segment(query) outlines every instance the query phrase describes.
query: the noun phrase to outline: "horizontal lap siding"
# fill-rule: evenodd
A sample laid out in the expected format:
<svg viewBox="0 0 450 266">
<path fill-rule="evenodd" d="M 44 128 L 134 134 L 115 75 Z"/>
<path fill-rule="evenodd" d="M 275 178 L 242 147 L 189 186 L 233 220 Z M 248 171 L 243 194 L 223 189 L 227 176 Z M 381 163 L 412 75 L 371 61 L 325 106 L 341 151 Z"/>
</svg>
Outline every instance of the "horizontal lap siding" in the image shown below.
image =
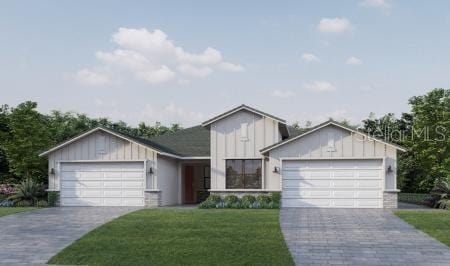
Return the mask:
<svg viewBox="0 0 450 266">
<path fill-rule="evenodd" d="M 96 131 L 78 140 L 55 151 L 49 154 L 48 158 L 49 168 L 57 169 L 57 162 L 63 160 L 90 160 L 103 161 L 126 160 L 148 160 L 147 168 L 152 167 L 156 168 L 156 153 L 152 150 L 105 132 Z M 49 189 L 59 189 L 59 185 L 58 174 L 49 176 Z M 151 187 L 153 177 L 148 175 L 147 180 L 148 187 Z M 103 148 L 103 152 L 99 150 Z"/>
</svg>

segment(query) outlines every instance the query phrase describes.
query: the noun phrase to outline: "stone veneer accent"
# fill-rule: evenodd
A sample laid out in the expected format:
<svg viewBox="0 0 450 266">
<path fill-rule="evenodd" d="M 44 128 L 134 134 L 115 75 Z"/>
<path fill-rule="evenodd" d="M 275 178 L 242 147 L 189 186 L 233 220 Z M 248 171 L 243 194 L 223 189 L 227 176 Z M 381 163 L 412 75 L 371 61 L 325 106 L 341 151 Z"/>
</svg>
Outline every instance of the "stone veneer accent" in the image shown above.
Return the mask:
<svg viewBox="0 0 450 266">
<path fill-rule="evenodd" d="M 149 208 L 161 207 L 161 191 L 145 191 L 145 206 Z"/>
<path fill-rule="evenodd" d="M 398 191 L 384 191 L 383 194 L 383 207 L 387 209 L 394 209 L 398 208 Z"/>
</svg>

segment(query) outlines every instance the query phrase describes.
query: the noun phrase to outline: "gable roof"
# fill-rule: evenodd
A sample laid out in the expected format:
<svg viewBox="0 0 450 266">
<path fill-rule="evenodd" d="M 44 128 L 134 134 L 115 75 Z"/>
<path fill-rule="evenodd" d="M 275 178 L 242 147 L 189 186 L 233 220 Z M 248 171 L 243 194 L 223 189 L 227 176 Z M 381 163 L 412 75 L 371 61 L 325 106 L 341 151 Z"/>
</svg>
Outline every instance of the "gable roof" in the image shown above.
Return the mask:
<svg viewBox="0 0 450 266">
<path fill-rule="evenodd" d="M 181 156 L 192 157 L 210 157 L 210 131 L 206 128 L 200 125 L 180 130 L 172 133 L 168 133 L 155 137 L 151 138 L 150 141 L 157 143 L 174 151 Z"/>
<path fill-rule="evenodd" d="M 153 150 L 162 155 L 181 159 L 185 159 L 185 157 L 209 157 L 210 144 L 209 140 L 210 140 L 209 130 L 201 126 L 194 127 L 180 130 L 173 133 L 167 133 L 163 135 L 149 139 L 134 136 L 108 128 L 99 126 L 93 129 L 89 130 L 55 146 L 52 148 L 38 155 L 40 156 L 44 156 L 50 153 L 74 142 L 97 131 L 103 131 L 105 132 Z"/>
<path fill-rule="evenodd" d="M 282 124 L 286 124 L 285 120 L 269 114 L 243 104 L 239 106 L 221 114 L 214 117 L 202 123 L 202 126 L 206 127 L 213 123 L 226 117 L 239 111 L 244 110 L 261 115 L 261 116 L 268 117 Z"/>
<path fill-rule="evenodd" d="M 297 134 L 286 139 L 266 147 L 260 150 L 262 154 L 267 152 L 278 147 L 286 144 L 290 142 L 303 137 L 320 129 L 330 125 L 334 125 L 335 126 L 357 134 L 363 135 L 369 138 L 379 142 L 390 146 L 401 151 L 406 151 L 406 149 L 405 148 L 393 143 L 387 142 L 381 139 L 371 136 L 367 134 L 351 128 L 347 126 L 337 122 L 330 119 L 330 120 L 313 127 L 302 133 L 295 132 L 294 134 L 297 133 Z"/>
<path fill-rule="evenodd" d="M 38 155 L 43 156 L 47 155 L 52 152 L 72 143 L 80 139 L 97 131 L 103 131 L 118 137 L 148 148 L 152 149 L 161 154 L 171 157 L 177 157 L 181 156 L 174 151 L 155 142 L 148 139 L 141 138 L 129 135 L 106 127 L 99 126 L 97 127 L 82 133 L 66 141 L 61 143 L 46 151 Z"/>
</svg>

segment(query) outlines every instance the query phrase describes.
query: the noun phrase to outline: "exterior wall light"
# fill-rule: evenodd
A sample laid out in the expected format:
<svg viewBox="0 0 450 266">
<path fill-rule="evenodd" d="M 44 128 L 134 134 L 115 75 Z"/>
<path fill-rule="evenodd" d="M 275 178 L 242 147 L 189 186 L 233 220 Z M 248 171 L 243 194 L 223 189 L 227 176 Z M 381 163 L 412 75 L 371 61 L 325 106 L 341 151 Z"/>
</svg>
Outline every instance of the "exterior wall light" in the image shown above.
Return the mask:
<svg viewBox="0 0 450 266">
<path fill-rule="evenodd" d="M 149 174 L 153 174 L 154 172 L 152 167 L 150 167 L 148 172 Z"/>
<path fill-rule="evenodd" d="M 277 166 L 275 166 L 273 172 L 274 173 L 279 173 L 280 172 L 280 168 Z"/>
<path fill-rule="evenodd" d="M 392 173 L 393 171 L 393 170 L 391 165 L 389 165 L 386 171 L 388 173 Z"/>
<path fill-rule="evenodd" d="M 51 168 L 49 172 L 52 176 L 53 175 L 55 174 L 55 169 L 53 168 Z"/>
</svg>

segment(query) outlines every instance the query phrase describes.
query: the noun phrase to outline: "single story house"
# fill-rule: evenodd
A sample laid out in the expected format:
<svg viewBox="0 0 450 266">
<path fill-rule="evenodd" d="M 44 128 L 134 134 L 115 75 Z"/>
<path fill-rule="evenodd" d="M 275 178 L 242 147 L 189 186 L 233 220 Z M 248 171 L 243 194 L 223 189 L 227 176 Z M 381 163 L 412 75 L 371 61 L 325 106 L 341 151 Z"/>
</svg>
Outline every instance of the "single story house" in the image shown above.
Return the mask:
<svg viewBox="0 0 450 266">
<path fill-rule="evenodd" d="M 402 147 L 372 137 L 331 120 L 301 132 L 287 125 L 285 120 L 245 105 L 241 105 L 206 121 L 200 125 L 149 139 L 139 138 L 101 127 L 95 128 L 54 147 L 40 154 L 48 157 L 49 171 L 49 191 L 57 193 L 60 206 L 145 206 L 154 207 L 201 202 L 208 194 L 253 194 L 282 192 L 282 207 L 346 208 L 397 208 L 396 158 L 398 150 L 405 151 Z"/>
</svg>

